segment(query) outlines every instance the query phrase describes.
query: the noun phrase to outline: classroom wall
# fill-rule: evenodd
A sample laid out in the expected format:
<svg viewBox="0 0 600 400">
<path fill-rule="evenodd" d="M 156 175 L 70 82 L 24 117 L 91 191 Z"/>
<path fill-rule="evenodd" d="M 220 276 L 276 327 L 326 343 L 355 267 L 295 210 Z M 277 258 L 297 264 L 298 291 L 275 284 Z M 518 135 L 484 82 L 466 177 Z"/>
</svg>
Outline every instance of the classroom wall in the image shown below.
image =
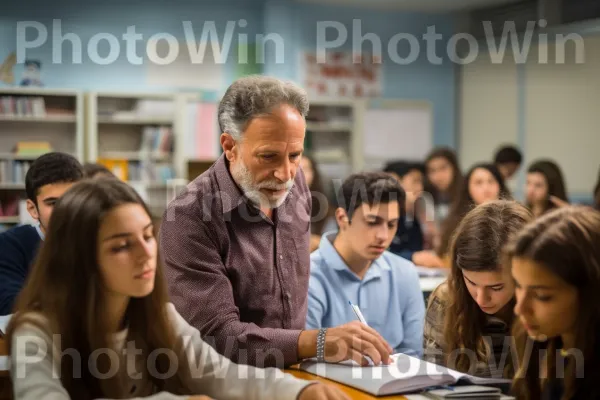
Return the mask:
<svg viewBox="0 0 600 400">
<path fill-rule="evenodd" d="M 507 53 L 504 64 L 492 64 L 489 60 L 489 55 L 485 54 L 472 65 L 461 67 L 460 80 L 457 90 L 460 94 L 459 148 L 462 162 L 465 169 L 477 161 L 492 159 L 496 147 L 504 143 L 516 143 L 523 151 L 525 160 L 518 177 L 512 182 L 518 198 L 523 199 L 527 167 L 531 162 L 542 157 L 554 159 L 562 168 L 570 200 L 574 202 L 591 202 L 593 188 L 597 180 L 600 163 L 598 152 L 600 145 L 600 115 L 596 109 L 600 99 L 600 56 L 600 23 L 594 22 L 579 26 L 557 29 L 547 32 L 547 45 L 533 37 L 528 58 L 515 61 L 511 53 Z M 557 60 L 556 41 L 557 34 L 577 33 L 582 38 L 578 63 L 577 48 L 572 41 L 565 48 L 564 63 L 559 51 Z"/>
<path fill-rule="evenodd" d="M 0 22 L 0 59 L 15 50 L 17 22 L 31 20 L 43 24 L 48 30 L 48 39 L 45 45 L 27 52 L 28 58 L 42 60 L 43 79 L 49 87 L 65 87 L 89 90 L 149 90 L 154 91 L 183 89 L 179 86 L 148 84 L 148 68 L 143 65 L 132 65 L 128 60 L 123 40 L 119 58 L 109 65 L 98 65 L 90 61 L 85 47 L 92 36 L 102 31 L 120 37 L 127 32 L 127 27 L 134 25 L 143 38 L 138 47 L 139 55 L 145 55 L 144 45 L 152 34 L 166 31 L 179 39 L 185 38 L 182 21 L 191 20 L 198 38 L 205 21 L 214 21 L 221 39 L 228 21 L 246 20 L 244 28 L 237 26 L 232 39 L 232 50 L 227 58 L 221 87 L 225 88 L 240 72 L 236 63 L 237 57 L 238 33 L 247 34 L 250 42 L 259 33 L 278 33 L 285 41 L 285 63 L 275 63 L 271 48 L 266 54 L 265 73 L 288 79 L 299 80 L 298 49 L 307 50 L 316 48 L 316 21 L 337 21 L 348 27 L 349 39 L 343 49 L 352 49 L 352 19 L 361 19 L 363 33 L 372 32 L 381 38 L 385 50 L 389 39 L 398 32 L 411 33 L 419 37 L 432 25 L 447 38 L 453 31 L 453 19 L 448 16 L 382 11 L 370 11 L 363 8 L 347 8 L 298 3 L 282 0 L 221 0 L 217 2 L 205 0 L 183 0 L 168 2 L 158 0 L 121 2 L 116 0 L 109 0 L 101 4 L 89 4 L 72 0 L 53 2 L 35 0 L 26 2 L 12 2 L 4 7 Z M 386 63 L 383 70 L 385 98 L 429 100 L 434 110 L 434 145 L 455 145 L 455 70 L 453 64 L 431 65 L 423 60 L 406 66 Z M 83 46 L 82 63 L 74 65 L 70 57 L 71 44 L 63 44 L 63 64 L 52 64 L 52 18 L 60 18 L 63 35 L 69 32 L 75 33 L 81 38 Z M 15 68 L 16 78 L 20 77 L 22 68 Z M 106 54 L 109 46 L 100 47 Z M 371 49 L 367 42 L 364 48 Z"/>
</svg>

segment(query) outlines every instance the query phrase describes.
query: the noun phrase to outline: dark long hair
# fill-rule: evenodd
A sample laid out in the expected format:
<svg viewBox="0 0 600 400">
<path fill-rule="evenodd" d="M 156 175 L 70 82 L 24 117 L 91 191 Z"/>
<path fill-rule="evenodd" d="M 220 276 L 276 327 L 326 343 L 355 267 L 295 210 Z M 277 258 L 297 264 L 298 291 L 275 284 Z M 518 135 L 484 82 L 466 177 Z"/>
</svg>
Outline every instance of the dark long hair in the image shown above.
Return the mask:
<svg viewBox="0 0 600 400">
<path fill-rule="evenodd" d="M 123 387 L 118 375 L 111 379 L 97 379 L 87 365 L 91 355 L 96 349 L 108 349 L 110 336 L 105 315 L 105 294 L 97 260 L 97 245 L 98 233 L 104 216 L 119 205 L 132 203 L 142 205 L 150 217 L 150 211 L 135 191 L 125 183 L 113 178 L 99 178 L 79 182 L 69 189 L 55 204 L 43 245 L 28 278 L 26 285 L 19 296 L 13 317 L 6 332 L 9 348 L 16 328 L 25 323 L 32 323 L 44 331 L 50 330 L 52 334 L 60 334 L 60 346 L 64 349 L 75 349 L 82 360 L 80 367 L 71 357 L 64 357 L 61 361 L 61 381 L 71 398 L 84 399 L 101 398 L 122 398 L 130 392 Z M 161 266 L 158 262 L 154 290 L 148 296 L 141 298 L 131 298 L 126 313 L 128 340 L 134 340 L 137 349 L 141 348 L 146 358 L 154 349 L 172 349 L 177 352 L 177 341 L 166 311 L 167 290 Z M 169 357 L 162 353 L 157 358 L 154 366 L 143 365 L 161 371 L 169 371 Z M 98 371 L 110 371 L 110 361 L 105 357 L 99 357 L 97 365 Z M 160 390 L 166 383 L 147 371 L 142 371 Z M 47 325 L 35 316 L 41 314 L 47 321 Z"/>
<path fill-rule="evenodd" d="M 570 285 L 578 289 L 579 306 L 574 347 L 584 355 L 585 379 L 576 379 L 575 367 L 581 368 L 574 363 L 567 363 L 564 376 L 564 393 L 562 399 L 583 398 L 600 398 L 600 389 L 598 385 L 600 378 L 600 345 L 597 340 L 600 333 L 600 251 L 600 212 L 585 206 L 568 206 L 547 213 L 525 228 L 511 243 L 506 250 L 509 261 L 515 257 L 533 261 L 547 269 Z M 546 355 L 547 385 L 556 379 L 556 351 L 562 347 L 561 338 L 551 338 L 545 342 L 536 342 L 529 338 L 521 323 L 517 319 L 513 329 L 520 365 L 515 375 L 514 389 L 519 399 L 541 399 L 540 378 L 540 357 L 542 350 Z"/>
<path fill-rule="evenodd" d="M 476 169 L 484 169 L 491 173 L 498 183 L 500 188 L 499 199 L 512 200 L 512 196 L 505 185 L 503 177 L 495 165 L 487 163 L 478 163 L 469 170 L 465 177 L 458 196 L 452 204 L 449 214 L 447 218 L 442 225 L 440 247 L 437 252 L 443 257 L 449 252 L 450 241 L 453 234 L 463 217 L 475 206 L 474 201 L 469 191 L 469 182 Z"/>
<path fill-rule="evenodd" d="M 444 331 L 447 348 L 446 354 L 450 355 L 453 350 L 466 349 L 474 350 L 478 360 L 487 362 L 492 355 L 483 338 L 482 330 L 485 320 L 485 316 L 470 294 L 463 278 L 463 270 L 476 272 L 489 271 L 498 271 L 507 266 L 503 265 L 502 249 L 515 234 L 534 218 L 528 209 L 515 201 L 498 200 L 486 203 L 476 207 L 466 215 L 459 225 L 451 245 L 451 272 L 448 282 L 449 303 L 445 315 Z M 452 367 L 460 371 L 467 372 L 473 367 L 467 354 L 458 354 L 456 362 Z"/>
<path fill-rule="evenodd" d="M 549 196 L 554 196 L 564 201 L 568 201 L 562 172 L 559 166 L 551 160 L 540 160 L 533 163 L 528 169 L 528 173 L 539 173 L 543 175 L 546 181 L 548 188 L 548 195 L 543 207 L 544 207 L 543 212 L 544 213 L 557 207 L 550 201 Z M 528 207 L 532 207 L 532 204 L 528 203 Z"/>
<path fill-rule="evenodd" d="M 434 149 L 427 157 L 425 161 L 425 167 L 428 168 L 428 164 L 433 160 L 439 158 L 445 159 L 451 166 L 453 173 L 453 178 L 448 190 L 446 193 L 442 193 L 438 190 L 426 179 L 427 190 L 431 192 L 435 202 L 437 203 L 441 201 L 442 197 L 450 201 L 454 201 L 458 197 L 463 181 L 462 171 L 461 171 L 456 154 L 452 149 L 444 147 L 442 148 Z"/>
</svg>

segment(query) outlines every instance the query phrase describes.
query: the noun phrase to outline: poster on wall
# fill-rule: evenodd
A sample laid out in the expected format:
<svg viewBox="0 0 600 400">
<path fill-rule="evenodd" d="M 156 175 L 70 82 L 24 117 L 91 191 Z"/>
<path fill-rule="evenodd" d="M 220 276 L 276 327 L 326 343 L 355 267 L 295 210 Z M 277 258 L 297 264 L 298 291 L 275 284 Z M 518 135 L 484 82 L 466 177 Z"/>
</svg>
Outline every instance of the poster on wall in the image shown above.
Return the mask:
<svg viewBox="0 0 600 400">
<path fill-rule="evenodd" d="M 303 75 L 303 83 L 310 96 L 317 97 L 346 97 L 359 98 L 380 97 L 382 93 L 382 65 L 380 59 L 369 54 L 355 54 L 351 52 L 336 51 L 327 52 L 325 62 L 319 62 L 316 52 L 307 52 L 303 53 L 301 71 Z"/>
</svg>

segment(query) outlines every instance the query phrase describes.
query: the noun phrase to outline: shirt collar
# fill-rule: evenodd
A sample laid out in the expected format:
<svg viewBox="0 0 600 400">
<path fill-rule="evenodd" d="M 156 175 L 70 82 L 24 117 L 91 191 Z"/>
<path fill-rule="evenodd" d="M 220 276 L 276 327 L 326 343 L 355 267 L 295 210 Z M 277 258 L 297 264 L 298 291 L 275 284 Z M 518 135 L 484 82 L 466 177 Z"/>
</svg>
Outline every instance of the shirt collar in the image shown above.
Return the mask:
<svg viewBox="0 0 600 400">
<path fill-rule="evenodd" d="M 319 249 L 327 265 L 337 271 L 346 271 L 351 273 L 355 276 L 334 247 L 333 242 L 337 234 L 334 230 L 323 234 L 320 242 Z M 363 279 L 363 281 L 381 277 L 383 271 L 388 271 L 391 269 L 384 257 L 380 257 L 373 261 Z"/>
<path fill-rule="evenodd" d="M 46 240 L 45 239 L 45 236 L 41 229 L 39 224 L 38 223 L 35 227 L 42 241 Z"/>
<path fill-rule="evenodd" d="M 223 153 L 216 162 L 215 165 L 215 171 L 220 190 L 219 196 L 220 195 L 222 202 L 222 212 L 226 214 L 237 208 L 244 200 L 245 197 L 242 191 L 233 179 L 229 170 L 229 166 Z"/>
</svg>

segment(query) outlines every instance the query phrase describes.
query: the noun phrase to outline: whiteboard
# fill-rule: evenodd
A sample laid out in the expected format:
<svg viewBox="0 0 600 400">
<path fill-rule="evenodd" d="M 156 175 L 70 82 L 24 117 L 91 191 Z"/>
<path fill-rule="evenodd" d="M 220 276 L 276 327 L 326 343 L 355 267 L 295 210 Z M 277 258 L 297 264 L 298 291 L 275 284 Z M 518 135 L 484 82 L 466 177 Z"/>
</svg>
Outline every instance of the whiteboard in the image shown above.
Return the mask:
<svg viewBox="0 0 600 400">
<path fill-rule="evenodd" d="M 368 108 L 364 116 L 363 139 L 365 161 L 367 165 L 379 164 L 393 160 L 423 160 L 432 149 L 432 113 L 430 105 L 416 106 L 404 105 L 400 104 L 396 107 L 374 108 Z"/>
</svg>

